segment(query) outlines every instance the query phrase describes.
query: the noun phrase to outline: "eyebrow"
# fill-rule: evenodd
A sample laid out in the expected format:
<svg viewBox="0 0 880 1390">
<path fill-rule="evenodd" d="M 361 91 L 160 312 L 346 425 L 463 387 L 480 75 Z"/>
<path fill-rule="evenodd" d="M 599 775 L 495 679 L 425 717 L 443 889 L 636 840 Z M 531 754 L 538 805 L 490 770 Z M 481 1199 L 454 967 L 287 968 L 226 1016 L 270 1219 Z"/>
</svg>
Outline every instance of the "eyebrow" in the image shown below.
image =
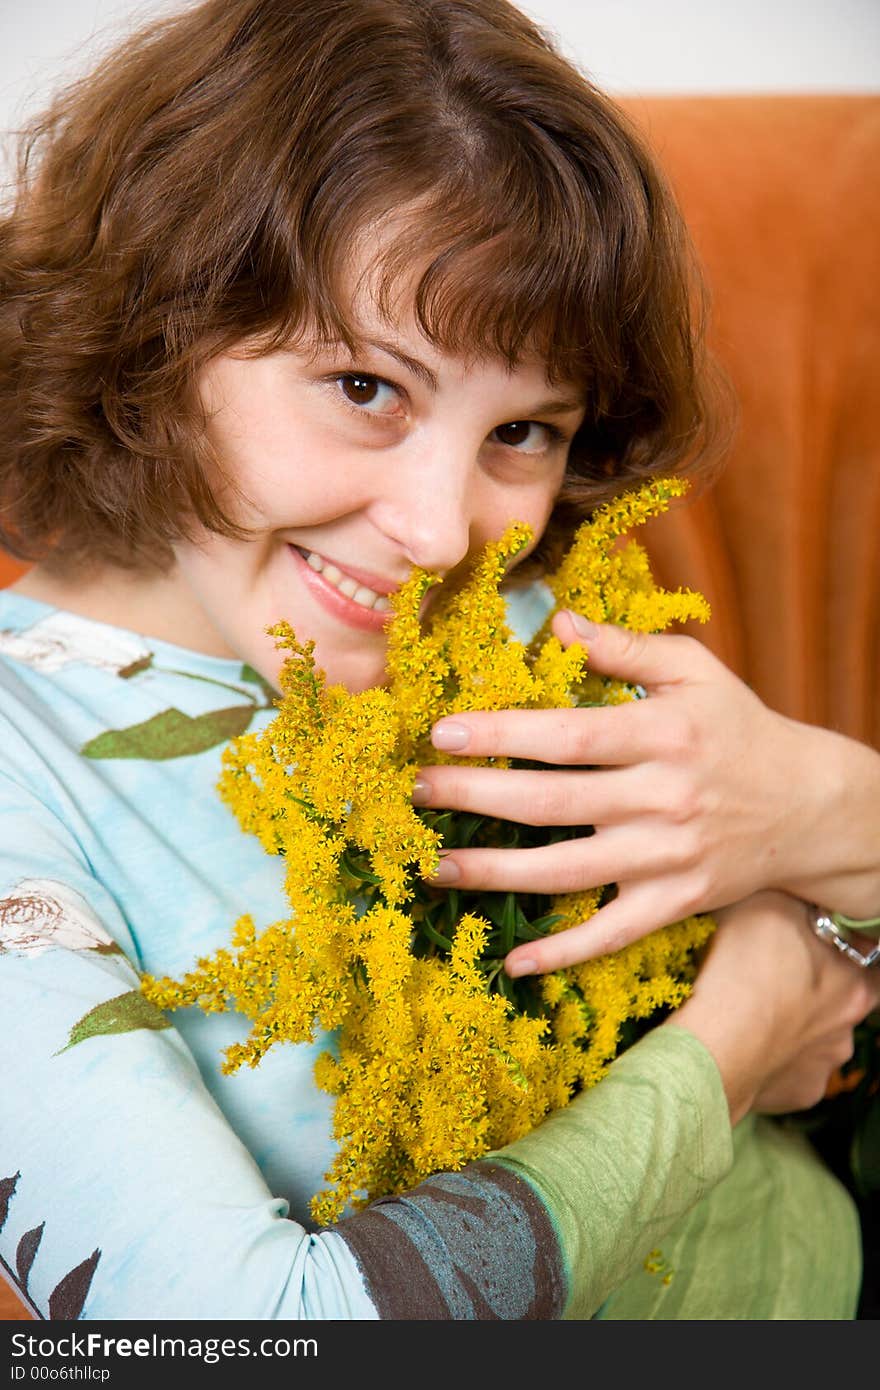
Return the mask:
<svg viewBox="0 0 880 1390">
<path fill-rule="evenodd" d="M 436 392 L 439 384 L 437 376 L 429 367 L 407 354 L 390 342 L 378 339 L 365 339 L 363 345 L 377 349 L 391 357 L 418 379 L 427 385 L 431 390 Z"/>
<path fill-rule="evenodd" d="M 427 385 L 432 391 L 436 392 L 439 384 L 436 374 L 423 363 L 403 351 L 392 343 L 379 339 L 363 339 L 363 346 L 377 349 L 391 357 L 418 379 Z M 555 415 L 559 416 L 583 410 L 586 404 L 585 399 L 581 397 L 563 398 L 556 396 L 539 403 L 526 413 L 522 418 L 538 415 Z"/>
</svg>

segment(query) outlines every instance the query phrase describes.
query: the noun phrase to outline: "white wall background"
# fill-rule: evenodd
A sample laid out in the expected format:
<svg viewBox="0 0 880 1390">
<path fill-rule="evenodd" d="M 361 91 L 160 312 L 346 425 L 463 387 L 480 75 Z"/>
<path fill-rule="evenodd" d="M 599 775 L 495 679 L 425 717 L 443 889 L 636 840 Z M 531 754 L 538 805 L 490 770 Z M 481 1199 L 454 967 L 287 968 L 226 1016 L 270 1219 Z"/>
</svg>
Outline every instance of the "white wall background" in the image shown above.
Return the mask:
<svg viewBox="0 0 880 1390">
<path fill-rule="evenodd" d="M 521 8 L 556 35 L 566 52 L 603 87 L 618 92 L 880 91 L 880 0 L 520 0 Z M 87 69 L 103 48 L 139 21 L 180 7 L 186 0 L 0 0 L 0 132 L 14 129 L 28 112 L 39 107 L 58 81 Z"/>
<path fill-rule="evenodd" d="M 556 35 L 567 54 L 607 90 L 622 92 L 880 91 L 880 0 L 520 0 L 520 7 Z"/>
<path fill-rule="evenodd" d="M 565 51 L 601 84 L 615 91 L 880 91 L 880 0 L 521 0 L 521 8 L 557 35 Z M 101 47 L 138 21 L 179 7 L 187 0 L 0 0 L 0 129 L 9 129 L 65 75 L 83 70 Z"/>
</svg>

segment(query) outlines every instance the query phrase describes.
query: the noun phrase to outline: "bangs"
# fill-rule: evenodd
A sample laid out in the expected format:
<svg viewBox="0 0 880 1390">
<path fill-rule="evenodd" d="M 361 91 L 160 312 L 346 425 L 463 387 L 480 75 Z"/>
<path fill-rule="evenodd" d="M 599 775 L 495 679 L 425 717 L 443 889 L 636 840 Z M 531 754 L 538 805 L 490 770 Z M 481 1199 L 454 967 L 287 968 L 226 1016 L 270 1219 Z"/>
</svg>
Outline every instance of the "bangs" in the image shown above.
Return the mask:
<svg viewBox="0 0 880 1390">
<path fill-rule="evenodd" d="M 424 160 L 427 142 L 380 202 L 362 191 L 378 182 L 361 174 L 360 187 L 340 167 L 314 194 L 308 216 L 283 220 L 296 228 L 284 247 L 288 292 L 275 344 L 309 329 L 321 340 L 358 345 L 351 299 L 368 291 L 379 314 L 389 321 L 411 312 L 421 333 L 439 350 L 464 358 L 501 358 L 513 367 L 529 356 L 544 362 L 549 380 L 592 385 L 597 409 L 604 410 L 620 388 L 632 356 L 628 343 L 640 304 L 648 300 L 654 275 L 648 187 L 635 164 L 623 169 L 595 145 L 582 151 L 564 151 L 537 126 L 520 127 L 517 134 L 462 142 L 456 159 L 444 148 L 442 164 Z M 277 248 L 269 263 L 278 265 Z"/>
<path fill-rule="evenodd" d="M 420 217 L 398 231 L 383 248 L 372 267 L 371 286 L 378 312 L 390 321 L 409 308 L 421 333 L 439 350 L 463 358 L 504 360 L 512 369 L 528 357 L 544 362 L 549 379 L 583 383 L 592 373 L 592 346 L 597 338 L 584 281 L 584 258 L 572 243 L 549 238 L 520 203 L 516 222 L 492 199 L 486 205 L 451 208 L 448 199 L 422 211 Z"/>
</svg>

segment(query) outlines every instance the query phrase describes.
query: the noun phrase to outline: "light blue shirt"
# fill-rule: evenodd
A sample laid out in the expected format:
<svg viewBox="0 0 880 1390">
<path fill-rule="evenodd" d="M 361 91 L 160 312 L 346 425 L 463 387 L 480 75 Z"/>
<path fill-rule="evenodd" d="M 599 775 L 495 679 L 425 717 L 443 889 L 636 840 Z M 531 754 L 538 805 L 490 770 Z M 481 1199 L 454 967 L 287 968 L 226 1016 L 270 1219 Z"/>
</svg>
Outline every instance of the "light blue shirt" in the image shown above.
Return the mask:
<svg viewBox="0 0 880 1390">
<path fill-rule="evenodd" d="M 27 1293 L 41 1311 L 68 1297 L 68 1316 L 180 1318 L 372 1318 L 376 1312 L 350 1250 L 334 1232 L 317 1233 L 308 1216 L 308 1199 L 321 1188 L 334 1152 L 331 1097 L 316 1089 L 311 1068 L 328 1041 L 274 1047 L 256 1070 L 221 1074 L 222 1050 L 247 1035 L 249 1025 L 238 1014 L 177 1010 L 171 1027 L 136 994 L 139 971 L 180 978 L 197 959 L 228 943 L 235 918 L 249 911 L 259 928 L 290 914 L 283 890 L 284 865 L 243 832 L 216 792 L 222 746 L 231 732 L 264 726 L 273 715 L 265 690 L 250 669 L 65 613 L 6 590 L 0 593 L 0 1003 L 5 1049 L 0 1160 L 0 1256 L 14 1270 L 24 1241 Z M 533 631 L 548 610 L 547 593 L 534 587 L 514 599 L 512 619 L 520 632 Z"/>
</svg>

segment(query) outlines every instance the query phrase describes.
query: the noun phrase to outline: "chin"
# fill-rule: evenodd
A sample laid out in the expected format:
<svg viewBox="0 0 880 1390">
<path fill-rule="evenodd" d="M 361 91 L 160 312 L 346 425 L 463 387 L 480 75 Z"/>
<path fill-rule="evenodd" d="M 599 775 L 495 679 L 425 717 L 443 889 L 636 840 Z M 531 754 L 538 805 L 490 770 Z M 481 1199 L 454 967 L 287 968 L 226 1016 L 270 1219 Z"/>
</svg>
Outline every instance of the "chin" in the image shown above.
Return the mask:
<svg viewBox="0 0 880 1390">
<path fill-rule="evenodd" d="M 314 658 L 316 669 L 323 672 L 328 684 L 341 685 L 353 693 L 385 684 L 387 644 L 384 634 L 364 633 L 344 633 L 314 630 L 324 624 L 307 623 L 301 616 L 284 618 L 277 613 L 274 618 L 257 624 L 261 634 L 258 639 L 236 644 L 242 661 L 249 664 L 276 689 L 280 689 L 280 672 L 289 653 L 287 648 L 276 648 L 274 639 L 264 630 L 275 622 L 288 620 L 299 642 L 315 641 Z"/>
<path fill-rule="evenodd" d="M 324 671 L 328 684 L 340 685 L 354 693 L 385 684 L 386 680 L 385 655 L 385 645 L 383 641 L 381 651 L 369 651 L 359 652 L 347 650 L 343 653 L 323 650 L 320 643 L 316 644 L 315 655 L 316 668 Z"/>
<path fill-rule="evenodd" d="M 385 653 L 355 653 L 349 650 L 342 653 L 329 650 L 318 641 L 315 646 L 314 659 L 316 670 L 323 672 L 327 685 L 340 685 L 353 693 L 386 684 Z M 275 649 L 273 639 L 267 639 L 270 648 L 244 654 L 242 660 L 250 664 L 267 681 L 280 692 L 280 675 L 284 662 L 289 654 L 287 649 Z"/>
</svg>

